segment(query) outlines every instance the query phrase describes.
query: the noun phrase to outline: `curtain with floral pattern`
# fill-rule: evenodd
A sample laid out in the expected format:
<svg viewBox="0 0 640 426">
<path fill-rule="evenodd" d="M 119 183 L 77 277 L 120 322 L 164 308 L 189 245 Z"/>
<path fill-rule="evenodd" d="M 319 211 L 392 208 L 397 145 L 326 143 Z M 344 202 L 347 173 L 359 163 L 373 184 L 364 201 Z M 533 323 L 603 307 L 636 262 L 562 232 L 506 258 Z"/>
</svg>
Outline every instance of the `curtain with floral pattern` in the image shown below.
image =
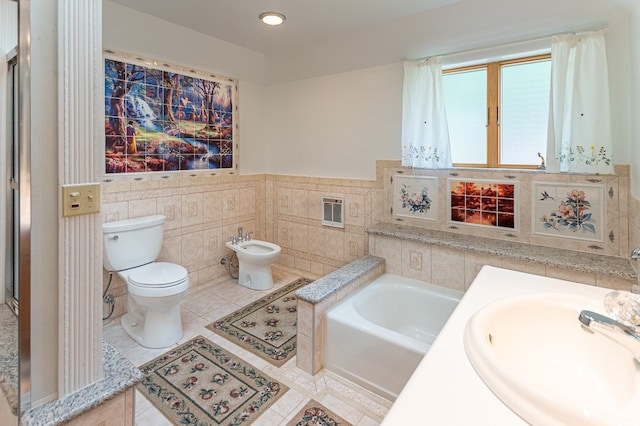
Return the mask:
<svg viewBox="0 0 640 426">
<path fill-rule="evenodd" d="M 552 43 L 551 88 L 547 156 L 547 170 L 554 172 L 571 172 L 613 174 L 611 118 L 609 97 L 608 74 L 605 45 L 605 30 L 575 34 L 565 34 L 553 36 Z"/>
<path fill-rule="evenodd" d="M 419 168 L 447 168 L 452 167 L 450 143 L 444 101 L 442 81 L 442 67 L 440 57 L 433 57 L 416 61 L 404 61 L 404 72 L 402 122 L 402 165 Z"/>
</svg>

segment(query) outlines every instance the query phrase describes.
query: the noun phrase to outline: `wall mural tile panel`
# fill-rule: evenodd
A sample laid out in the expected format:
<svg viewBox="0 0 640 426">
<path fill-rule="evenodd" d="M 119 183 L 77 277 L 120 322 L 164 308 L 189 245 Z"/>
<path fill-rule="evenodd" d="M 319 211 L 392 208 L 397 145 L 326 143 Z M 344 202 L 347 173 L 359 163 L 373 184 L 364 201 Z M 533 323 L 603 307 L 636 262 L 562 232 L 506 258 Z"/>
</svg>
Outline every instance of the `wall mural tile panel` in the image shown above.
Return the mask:
<svg viewBox="0 0 640 426">
<path fill-rule="evenodd" d="M 450 196 L 449 200 L 450 222 L 511 229 L 517 229 L 517 211 L 516 184 L 496 181 L 474 179 L 470 180 L 448 179 L 448 185 Z"/>
<path fill-rule="evenodd" d="M 233 170 L 236 164 L 237 104 L 237 83 L 234 79 L 181 68 L 167 64 L 157 65 L 155 61 L 106 54 L 104 62 L 105 74 L 105 168 L 106 174 L 220 169 Z"/>
</svg>

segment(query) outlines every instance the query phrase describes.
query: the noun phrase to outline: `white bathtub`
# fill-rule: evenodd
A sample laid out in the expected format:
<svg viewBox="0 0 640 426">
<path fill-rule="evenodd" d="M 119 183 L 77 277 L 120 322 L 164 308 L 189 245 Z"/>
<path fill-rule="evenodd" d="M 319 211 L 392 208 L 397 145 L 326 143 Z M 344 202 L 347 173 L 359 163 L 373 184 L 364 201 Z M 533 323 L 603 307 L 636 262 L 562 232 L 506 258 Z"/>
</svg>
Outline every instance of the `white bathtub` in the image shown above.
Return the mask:
<svg viewBox="0 0 640 426">
<path fill-rule="evenodd" d="M 327 312 L 324 333 L 324 368 L 361 386 L 391 401 L 395 399 L 433 342 L 462 297 L 462 292 L 391 274 L 384 274 L 338 304 Z"/>
</svg>

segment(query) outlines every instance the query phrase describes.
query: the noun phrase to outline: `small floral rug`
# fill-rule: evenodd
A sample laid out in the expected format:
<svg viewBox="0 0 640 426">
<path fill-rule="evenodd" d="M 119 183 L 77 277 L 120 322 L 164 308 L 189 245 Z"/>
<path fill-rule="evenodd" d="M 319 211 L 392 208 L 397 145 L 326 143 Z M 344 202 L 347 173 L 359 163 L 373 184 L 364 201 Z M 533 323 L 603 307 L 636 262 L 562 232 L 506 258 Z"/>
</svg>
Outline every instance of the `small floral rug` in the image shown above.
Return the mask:
<svg viewBox="0 0 640 426">
<path fill-rule="evenodd" d="M 337 415 L 315 400 L 310 400 L 292 419 L 286 426 L 351 426 L 353 425 Z"/>
<path fill-rule="evenodd" d="M 268 376 L 249 364 L 202 337 L 199 336 L 139 367 L 145 376 L 136 389 L 143 395 L 174 424 L 203 426 L 212 425 L 231 425 L 250 424 L 272 404 L 288 391 L 288 387 Z"/>
<path fill-rule="evenodd" d="M 312 280 L 301 278 L 220 319 L 207 326 L 208 329 L 237 344 L 245 349 L 278 367 L 284 364 L 296 353 L 297 313 L 297 299 L 294 292 L 303 286 L 309 284 Z"/>
</svg>

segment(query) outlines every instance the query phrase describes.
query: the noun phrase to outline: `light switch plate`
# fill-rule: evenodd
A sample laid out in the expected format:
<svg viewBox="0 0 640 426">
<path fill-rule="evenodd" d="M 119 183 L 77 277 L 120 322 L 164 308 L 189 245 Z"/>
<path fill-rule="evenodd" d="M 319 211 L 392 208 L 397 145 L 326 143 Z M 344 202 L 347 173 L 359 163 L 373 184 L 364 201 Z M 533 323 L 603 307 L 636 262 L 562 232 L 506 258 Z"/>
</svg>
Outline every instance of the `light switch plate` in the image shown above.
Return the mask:
<svg viewBox="0 0 640 426">
<path fill-rule="evenodd" d="M 89 183 L 87 184 L 70 184 L 62 186 L 62 195 L 63 217 L 97 213 L 100 211 L 100 183 Z"/>
</svg>

